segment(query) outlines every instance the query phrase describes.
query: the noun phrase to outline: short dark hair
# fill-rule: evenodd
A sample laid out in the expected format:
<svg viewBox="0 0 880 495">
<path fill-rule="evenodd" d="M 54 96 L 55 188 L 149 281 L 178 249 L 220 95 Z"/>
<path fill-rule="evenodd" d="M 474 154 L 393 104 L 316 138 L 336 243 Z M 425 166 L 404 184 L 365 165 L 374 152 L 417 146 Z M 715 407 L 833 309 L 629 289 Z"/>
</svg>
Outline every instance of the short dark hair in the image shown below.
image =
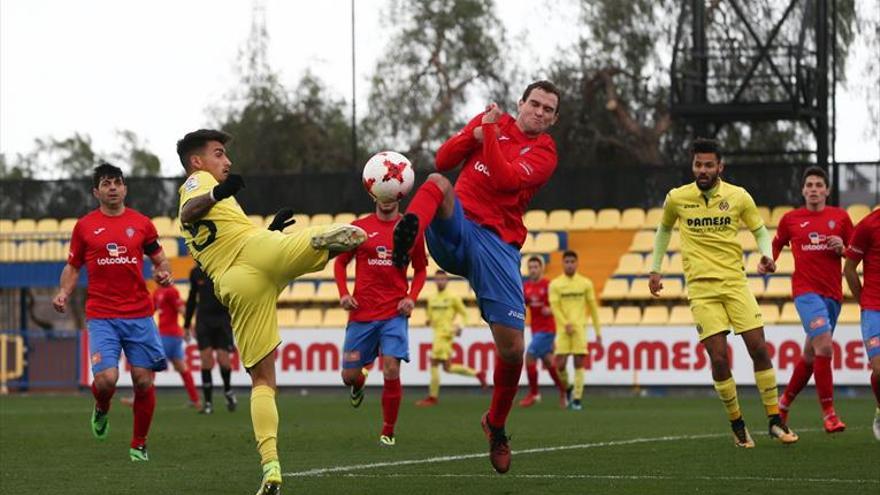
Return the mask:
<svg viewBox="0 0 880 495">
<path fill-rule="evenodd" d="M 439 269 L 435 272 L 435 276 L 442 275 L 448 275 L 446 274 L 448 273 L 441 269 Z"/>
<path fill-rule="evenodd" d="M 812 176 L 821 177 L 823 180 L 826 187 L 830 186 L 829 178 L 826 171 L 818 166 L 809 166 L 804 172 L 802 176 L 801 183 L 801 187 L 803 188 L 805 184 L 808 177 Z"/>
<path fill-rule="evenodd" d="M 232 136 L 222 131 L 209 129 L 200 129 L 195 131 L 188 133 L 181 139 L 177 141 L 177 153 L 182 164 L 185 170 L 189 170 L 189 160 L 192 155 L 203 150 L 207 143 L 211 141 L 217 141 L 224 145 L 232 140 Z"/>
<path fill-rule="evenodd" d="M 698 153 L 714 153 L 719 161 L 722 157 L 720 144 L 717 140 L 706 138 L 698 137 L 691 142 L 690 151 L 691 157 Z"/>
<path fill-rule="evenodd" d="M 547 80 L 539 80 L 528 85 L 524 91 L 521 100 L 522 102 L 526 102 L 533 89 L 540 89 L 548 93 L 554 94 L 557 98 L 557 103 L 555 111 L 555 114 L 559 114 L 561 103 L 561 94 L 559 89 L 551 82 Z"/>
<path fill-rule="evenodd" d="M 568 257 L 572 257 L 576 259 L 578 259 L 578 254 L 574 251 L 570 250 L 566 250 L 563 254 L 563 259 Z"/>
<path fill-rule="evenodd" d="M 544 262 L 543 258 L 536 256 L 532 255 L 534 256 L 529 257 L 526 263 L 537 262 L 543 266 Z"/>
<path fill-rule="evenodd" d="M 103 162 L 93 169 L 93 187 L 97 189 L 101 181 L 105 178 L 115 179 L 116 178 L 121 178 L 124 184 L 124 174 L 120 168 L 106 162 Z"/>
</svg>

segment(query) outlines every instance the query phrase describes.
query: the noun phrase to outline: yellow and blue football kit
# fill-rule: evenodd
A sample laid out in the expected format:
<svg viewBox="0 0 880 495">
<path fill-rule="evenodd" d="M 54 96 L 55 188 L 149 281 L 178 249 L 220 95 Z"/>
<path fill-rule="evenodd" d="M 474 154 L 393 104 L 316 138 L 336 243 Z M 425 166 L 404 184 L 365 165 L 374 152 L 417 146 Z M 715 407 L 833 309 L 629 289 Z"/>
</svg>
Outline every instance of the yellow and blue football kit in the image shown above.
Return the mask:
<svg viewBox="0 0 880 495">
<path fill-rule="evenodd" d="M 598 306 L 592 281 L 576 272 L 571 278 L 563 274 L 551 281 L 549 288 L 549 300 L 556 325 L 555 354 L 564 354 L 583 355 L 587 354 L 587 337 L 586 330 L 588 309 L 597 336 L 601 336 L 601 325 L 598 315 Z M 568 324 L 574 325 L 574 331 L 570 334 L 565 331 Z"/>
<path fill-rule="evenodd" d="M 457 314 L 461 316 L 463 326 L 468 325 L 466 309 L 461 298 L 452 294 L 448 290 L 439 291 L 429 298 L 427 305 L 427 317 L 434 334 L 431 357 L 437 360 L 447 360 L 451 358 L 453 349 L 452 344 L 455 337 L 455 326 L 454 322 Z"/>
</svg>

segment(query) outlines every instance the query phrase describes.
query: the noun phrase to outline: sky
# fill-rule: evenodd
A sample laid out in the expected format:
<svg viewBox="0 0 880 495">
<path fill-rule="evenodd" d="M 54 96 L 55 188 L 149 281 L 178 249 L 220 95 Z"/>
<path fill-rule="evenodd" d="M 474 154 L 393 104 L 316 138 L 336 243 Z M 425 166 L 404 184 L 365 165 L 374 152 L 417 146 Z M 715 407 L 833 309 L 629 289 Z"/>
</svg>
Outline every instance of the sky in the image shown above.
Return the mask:
<svg viewBox="0 0 880 495">
<path fill-rule="evenodd" d="M 0 0 L 0 151 L 10 159 L 33 148 L 33 139 L 53 136 L 60 139 L 78 132 L 92 136 L 94 149 L 108 153 L 121 148 L 117 130 L 133 130 L 162 161 L 162 174 L 175 176 L 181 173 L 174 149 L 175 141 L 188 131 L 214 123 L 208 109 L 218 107 L 238 81 L 234 66 L 251 28 L 252 1 L 246 0 L 153 0 L 148 2 L 129 0 Z M 351 0 L 294 1 L 264 0 L 269 37 L 269 62 L 286 86 L 293 88 L 307 70 L 316 75 L 337 95 L 351 102 Z M 554 0 L 503 0 L 497 2 L 498 13 L 521 60 L 543 64 L 578 37 L 574 7 L 544 8 Z M 387 0 L 359 0 L 355 1 L 357 66 L 356 77 L 358 115 L 365 114 L 369 77 L 389 38 L 383 16 Z M 880 137 L 867 135 L 868 112 L 859 94 L 839 90 L 837 160 L 880 160 Z M 857 78 L 870 53 L 855 53 L 849 64 L 850 78 Z M 474 100 L 467 105 L 476 112 L 486 103 Z"/>
</svg>

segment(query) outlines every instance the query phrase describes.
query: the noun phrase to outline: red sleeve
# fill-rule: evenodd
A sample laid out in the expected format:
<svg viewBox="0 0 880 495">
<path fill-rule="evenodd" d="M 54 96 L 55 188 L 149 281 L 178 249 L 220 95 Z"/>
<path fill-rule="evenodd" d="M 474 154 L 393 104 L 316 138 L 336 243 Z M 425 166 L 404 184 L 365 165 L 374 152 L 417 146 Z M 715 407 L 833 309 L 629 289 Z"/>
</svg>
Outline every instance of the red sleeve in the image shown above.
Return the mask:
<svg viewBox="0 0 880 495">
<path fill-rule="evenodd" d="M 85 252 L 86 246 L 82 238 L 82 225 L 80 220 L 75 225 L 71 238 L 70 249 L 68 255 L 68 264 L 77 269 L 81 268 L 85 261 Z"/>
<path fill-rule="evenodd" d="M 842 222 L 842 229 L 841 233 L 844 246 L 848 245 L 853 233 L 854 228 L 851 220 L 848 214 L 844 214 Z"/>
<path fill-rule="evenodd" d="M 176 309 L 180 310 L 179 309 L 185 306 L 185 301 L 183 301 L 178 290 L 172 284 L 169 288 L 174 298 L 175 303 L 174 304 Z"/>
<path fill-rule="evenodd" d="M 483 157 L 490 174 L 493 184 L 501 191 L 519 191 L 531 187 L 537 187 L 547 182 L 555 169 L 557 161 L 556 149 L 546 140 L 542 140 L 534 145 L 524 154 L 520 155 L 512 162 L 507 161 L 502 151 L 497 138 L 497 124 L 488 124 L 482 126 L 484 136 L 483 143 Z"/>
<path fill-rule="evenodd" d="M 774 261 L 778 259 L 778 257 L 784 246 L 788 245 L 790 241 L 790 234 L 788 228 L 788 212 L 782 218 L 778 224 L 776 234 L 772 242 L 772 252 Z"/>
<path fill-rule="evenodd" d="M 870 247 L 871 239 L 871 230 L 867 224 L 868 222 L 862 220 L 855 228 L 850 240 L 850 242 L 845 252 L 845 257 L 854 261 L 861 262 Z"/>
<path fill-rule="evenodd" d="M 341 252 L 335 259 L 334 266 L 334 276 L 340 298 L 350 294 L 347 285 L 347 266 L 353 257 L 354 251 Z"/>
<path fill-rule="evenodd" d="M 414 270 L 414 274 L 410 289 L 409 296 L 413 301 L 417 301 L 420 293 L 426 281 L 427 275 L 427 257 L 423 240 L 420 237 L 415 248 L 412 252 L 412 263 Z"/>
<path fill-rule="evenodd" d="M 158 255 L 162 250 L 162 246 L 158 242 L 158 234 L 154 225 L 150 219 L 145 217 L 145 234 L 142 246 L 143 251 L 147 256 L 152 257 Z M 153 246 L 159 246 L 157 248 Z"/>
<path fill-rule="evenodd" d="M 467 157 L 471 152 L 479 147 L 479 143 L 473 135 L 474 129 L 480 125 L 484 113 L 480 113 L 469 122 L 463 129 L 443 143 L 437 151 L 435 158 L 435 163 L 437 171 L 444 171 L 453 169 L 459 166 Z"/>
</svg>

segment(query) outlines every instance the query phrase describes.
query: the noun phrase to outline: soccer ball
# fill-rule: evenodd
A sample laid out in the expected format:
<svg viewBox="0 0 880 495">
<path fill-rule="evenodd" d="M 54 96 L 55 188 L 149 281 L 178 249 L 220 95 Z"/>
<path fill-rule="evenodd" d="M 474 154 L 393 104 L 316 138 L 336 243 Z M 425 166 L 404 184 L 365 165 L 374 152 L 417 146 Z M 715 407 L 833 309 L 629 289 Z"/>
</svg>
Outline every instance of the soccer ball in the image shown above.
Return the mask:
<svg viewBox="0 0 880 495">
<path fill-rule="evenodd" d="M 382 151 L 372 156 L 365 165 L 363 171 L 363 184 L 368 193 L 378 202 L 390 202 L 402 200 L 410 191 L 414 183 L 414 171 L 411 162 L 402 154 L 391 151 Z"/>
</svg>

